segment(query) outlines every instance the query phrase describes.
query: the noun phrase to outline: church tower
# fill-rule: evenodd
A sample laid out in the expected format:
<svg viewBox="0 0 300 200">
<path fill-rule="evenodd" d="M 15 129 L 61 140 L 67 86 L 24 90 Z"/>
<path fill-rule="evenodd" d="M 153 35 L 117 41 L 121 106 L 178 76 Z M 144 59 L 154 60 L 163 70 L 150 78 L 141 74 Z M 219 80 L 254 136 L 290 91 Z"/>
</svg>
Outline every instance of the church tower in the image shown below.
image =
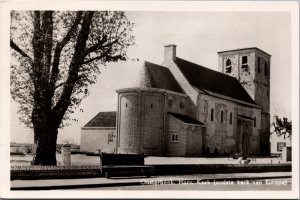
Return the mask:
<svg viewBox="0 0 300 200">
<path fill-rule="evenodd" d="M 251 48 L 239 49 L 218 52 L 219 55 L 218 66 L 219 71 L 232 77 L 236 77 L 241 84 L 252 98 L 262 109 L 261 123 L 262 127 L 260 141 L 260 150 L 261 154 L 266 155 L 270 154 L 270 144 L 269 140 L 270 134 L 270 61 L 271 55 L 255 47 Z"/>
</svg>

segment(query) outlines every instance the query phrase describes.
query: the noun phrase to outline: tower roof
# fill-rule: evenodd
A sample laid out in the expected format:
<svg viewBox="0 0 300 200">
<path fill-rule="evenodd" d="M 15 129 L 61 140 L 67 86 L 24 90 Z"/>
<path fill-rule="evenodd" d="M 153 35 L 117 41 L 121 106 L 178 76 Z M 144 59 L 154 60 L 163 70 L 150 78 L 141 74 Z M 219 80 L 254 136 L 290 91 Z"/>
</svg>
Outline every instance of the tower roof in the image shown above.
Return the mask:
<svg viewBox="0 0 300 200">
<path fill-rule="evenodd" d="M 168 68 L 149 62 L 145 61 L 144 65 L 140 72 L 137 84 L 138 87 L 155 88 L 169 90 L 174 92 L 181 93 L 185 94 L 185 93 L 180 86 Z"/>
<path fill-rule="evenodd" d="M 256 47 L 251 47 L 247 48 L 243 48 L 230 50 L 221 51 L 217 52 L 218 54 L 232 52 L 239 51 L 241 51 L 246 50 L 244 51 L 251 50 L 256 50 L 262 52 L 267 55 L 270 56 L 271 56 L 271 55 L 260 49 Z"/>
</svg>

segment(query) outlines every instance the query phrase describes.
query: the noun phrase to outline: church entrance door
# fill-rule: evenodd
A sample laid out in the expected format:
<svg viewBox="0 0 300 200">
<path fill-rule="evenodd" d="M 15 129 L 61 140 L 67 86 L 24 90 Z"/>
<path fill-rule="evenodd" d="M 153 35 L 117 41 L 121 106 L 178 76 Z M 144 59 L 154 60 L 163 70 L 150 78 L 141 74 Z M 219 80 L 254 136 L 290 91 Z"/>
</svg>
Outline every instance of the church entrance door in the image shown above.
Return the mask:
<svg viewBox="0 0 300 200">
<path fill-rule="evenodd" d="M 238 118 L 238 126 L 237 143 L 237 148 L 238 152 L 242 152 L 248 154 L 251 152 L 250 145 L 250 140 L 253 130 L 252 126 L 253 124 L 253 120 L 250 119 Z"/>
</svg>

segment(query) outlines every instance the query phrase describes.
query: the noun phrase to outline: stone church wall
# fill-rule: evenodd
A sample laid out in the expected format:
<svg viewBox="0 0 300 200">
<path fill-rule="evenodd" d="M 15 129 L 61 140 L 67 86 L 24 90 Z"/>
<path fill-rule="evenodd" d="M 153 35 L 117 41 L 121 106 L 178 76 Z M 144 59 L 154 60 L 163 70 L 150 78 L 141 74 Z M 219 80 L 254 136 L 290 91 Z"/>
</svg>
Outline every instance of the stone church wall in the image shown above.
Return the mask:
<svg viewBox="0 0 300 200">
<path fill-rule="evenodd" d="M 139 116 L 139 106 L 138 104 L 139 100 L 138 93 L 136 92 L 127 92 L 129 93 L 121 94 L 119 97 L 119 103 L 118 118 L 119 128 L 118 139 L 119 139 L 118 143 L 119 147 L 118 152 L 121 153 L 121 152 L 126 153 L 139 152 L 140 150 L 140 142 L 136 142 L 141 140 L 140 139 L 140 132 L 139 127 L 140 129 Z"/>
<path fill-rule="evenodd" d="M 164 119 L 163 121 L 164 115 L 164 95 L 160 92 L 151 91 L 144 90 L 146 91 L 142 91 L 141 96 L 142 114 L 140 118 L 141 122 L 142 146 L 142 152 L 146 154 L 163 154 L 163 143 Z"/>
<path fill-rule="evenodd" d="M 203 94 L 199 94 L 198 101 L 198 105 L 197 112 L 198 116 L 197 119 L 205 124 L 206 126 L 205 149 L 206 153 L 210 152 L 209 153 L 228 154 L 236 152 L 238 143 L 236 134 L 238 130 L 237 127 L 237 119 L 239 115 L 248 116 L 246 117 L 256 118 L 256 123 L 254 128 L 253 126 L 253 137 L 250 139 L 253 139 L 253 149 L 259 149 L 258 145 L 259 143 L 259 134 L 261 127 L 261 121 L 260 114 L 261 110 L 240 105 L 236 103 L 207 95 Z M 223 122 L 221 119 L 221 112 L 223 112 Z M 230 115 L 232 115 L 232 120 L 230 120 Z M 212 115 L 212 110 L 213 108 L 213 117 Z"/>
</svg>

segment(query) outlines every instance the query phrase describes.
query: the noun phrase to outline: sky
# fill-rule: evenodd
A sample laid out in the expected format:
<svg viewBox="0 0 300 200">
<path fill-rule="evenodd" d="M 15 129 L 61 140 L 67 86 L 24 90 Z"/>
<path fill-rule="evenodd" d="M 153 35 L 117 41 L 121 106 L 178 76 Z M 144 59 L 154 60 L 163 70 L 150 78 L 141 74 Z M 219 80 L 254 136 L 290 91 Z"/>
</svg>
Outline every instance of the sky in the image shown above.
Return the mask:
<svg viewBox="0 0 300 200">
<path fill-rule="evenodd" d="M 90 96 L 83 100 L 80 107 L 84 112 L 75 111 L 74 117 L 78 119 L 78 122 L 59 130 L 58 139 L 58 143 L 68 140 L 75 143 L 80 144 L 80 129 L 99 112 L 104 111 L 117 111 L 117 89 L 135 86 L 138 74 L 145 60 L 158 64 L 162 64 L 164 52 L 164 45 L 173 44 L 177 45 L 177 57 L 182 58 L 214 70 L 218 70 L 218 51 L 230 50 L 234 49 L 252 47 L 257 47 L 271 55 L 271 90 L 270 94 L 271 102 L 271 117 L 275 114 L 281 117 L 286 117 L 291 118 L 291 29 L 290 13 L 286 12 L 196 12 L 173 11 L 165 12 L 155 12 L 151 11 L 145 12 L 126 12 L 129 19 L 136 24 L 133 33 L 135 37 L 136 44 L 128 50 L 129 61 L 109 64 L 105 67 L 100 66 L 102 74 L 98 77 L 98 82 L 94 85 L 90 86 Z M 11 142 L 33 142 L 33 135 L 32 130 L 26 128 L 18 122 L 17 108 L 17 104 L 11 100 Z M 139 58 L 139 62 L 131 60 Z"/>
</svg>

